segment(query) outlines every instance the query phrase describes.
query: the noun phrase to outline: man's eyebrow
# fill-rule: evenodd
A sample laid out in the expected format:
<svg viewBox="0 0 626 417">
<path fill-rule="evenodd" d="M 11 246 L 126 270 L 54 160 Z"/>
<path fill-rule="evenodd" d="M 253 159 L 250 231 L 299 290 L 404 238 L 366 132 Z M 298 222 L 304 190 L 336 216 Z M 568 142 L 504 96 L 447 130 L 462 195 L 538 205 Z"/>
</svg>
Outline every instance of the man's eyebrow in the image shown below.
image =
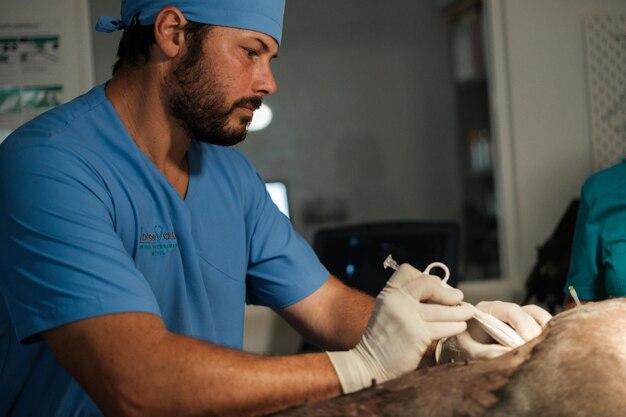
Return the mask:
<svg viewBox="0 0 626 417">
<path fill-rule="evenodd" d="M 264 52 L 269 52 L 270 48 L 269 47 L 264 41 L 259 38 L 255 38 L 253 39 L 260 43 L 262 48 Z M 278 53 L 277 53 L 273 55 L 272 58 L 278 58 Z"/>
</svg>

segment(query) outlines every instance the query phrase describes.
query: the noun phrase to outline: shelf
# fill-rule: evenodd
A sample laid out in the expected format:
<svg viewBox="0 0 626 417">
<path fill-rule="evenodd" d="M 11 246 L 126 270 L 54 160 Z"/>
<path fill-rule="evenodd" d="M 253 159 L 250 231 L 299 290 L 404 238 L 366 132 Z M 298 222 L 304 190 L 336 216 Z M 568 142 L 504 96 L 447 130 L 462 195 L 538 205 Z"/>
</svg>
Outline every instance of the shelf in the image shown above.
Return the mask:
<svg viewBox="0 0 626 417">
<path fill-rule="evenodd" d="M 486 72 L 483 35 L 484 25 L 481 0 L 456 0 L 447 4 L 443 11 L 449 22 L 450 47 L 453 69 L 451 82 L 455 93 L 457 113 L 457 131 L 459 141 L 462 195 L 461 200 L 461 220 L 462 228 L 461 251 L 463 279 L 482 279 L 500 276 L 500 266 L 498 219 L 495 205 L 494 156 L 492 152 L 489 83 Z"/>
<path fill-rule="evenodd" d="M 456 18 L 452 19 L 450 25 L 450 38 L 453 63 L 453 67 L 454 79 L 457 84 L 463 84 L 467 83 L 470 85 L 476 80 L 480 80 L 485 78 L 485 67 L 483 33 L 483 20 L 480 7 L 481 2 L 474 0 L 462 0 L 455 3 L 449 7 L 454 11 L 449 13 L 456 13 Z"/>
</svg>

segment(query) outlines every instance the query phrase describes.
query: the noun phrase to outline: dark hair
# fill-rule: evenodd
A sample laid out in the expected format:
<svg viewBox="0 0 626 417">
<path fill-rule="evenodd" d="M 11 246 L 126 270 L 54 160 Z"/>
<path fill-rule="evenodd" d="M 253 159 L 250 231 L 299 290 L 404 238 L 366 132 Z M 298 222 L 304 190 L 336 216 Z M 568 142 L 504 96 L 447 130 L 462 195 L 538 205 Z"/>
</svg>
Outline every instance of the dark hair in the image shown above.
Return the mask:
<svg viewBox="0 0 626 417">
<path fill-rule="evenodd" d="M 118 47 L 117 55 L 118 59 L 113 66 L 112 73 L 114 74 L 123 69 L 131 69 L 147 63 L 150 57 L 150 49 L 151 45 L 155 44 L 154 29 L 154 25 L 140 25 L 138 22 L 138 14 L 134 16 L 130 26 L 124 30 L 123 34 Z M 189 40 L 193 40 L 198 36 L 202 36 L 212 25 L 189 21 L 184 28 L 185 37 Z"/>
</svg>

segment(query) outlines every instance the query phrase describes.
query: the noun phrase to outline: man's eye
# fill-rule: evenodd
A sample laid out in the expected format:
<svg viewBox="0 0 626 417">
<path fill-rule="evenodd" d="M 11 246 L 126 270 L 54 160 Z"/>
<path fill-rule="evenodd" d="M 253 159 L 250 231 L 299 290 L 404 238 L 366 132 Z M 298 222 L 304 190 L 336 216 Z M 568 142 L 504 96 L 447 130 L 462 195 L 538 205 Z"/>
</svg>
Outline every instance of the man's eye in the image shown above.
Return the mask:
<svg viewBox="0 0 626 417">
<path fill-rule="evenodd" d="M 258 55 L 259 54 L 255 51 L 250 49 L 246 49 L 246 54 L 250 57 L 254 57 Z"/>
</svg>

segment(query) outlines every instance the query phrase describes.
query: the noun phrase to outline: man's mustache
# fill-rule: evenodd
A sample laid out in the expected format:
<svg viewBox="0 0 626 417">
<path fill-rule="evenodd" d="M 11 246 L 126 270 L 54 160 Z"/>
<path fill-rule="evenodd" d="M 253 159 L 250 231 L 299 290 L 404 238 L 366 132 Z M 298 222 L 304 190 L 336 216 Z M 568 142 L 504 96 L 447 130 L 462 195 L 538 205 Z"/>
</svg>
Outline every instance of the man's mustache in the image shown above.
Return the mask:
<svg viewBox="0 0 626 417">
<path fill-rule="evenodd" d="M 258 97 L 245 97 L 236 101 L 232 106 L 231 111 L 232 111 L 238 107 L 247 107 L 252 106 L 254 110 L 256 110 L 261 106 L 262 102 L 262 98 Z"/>
</svg>

